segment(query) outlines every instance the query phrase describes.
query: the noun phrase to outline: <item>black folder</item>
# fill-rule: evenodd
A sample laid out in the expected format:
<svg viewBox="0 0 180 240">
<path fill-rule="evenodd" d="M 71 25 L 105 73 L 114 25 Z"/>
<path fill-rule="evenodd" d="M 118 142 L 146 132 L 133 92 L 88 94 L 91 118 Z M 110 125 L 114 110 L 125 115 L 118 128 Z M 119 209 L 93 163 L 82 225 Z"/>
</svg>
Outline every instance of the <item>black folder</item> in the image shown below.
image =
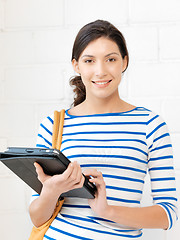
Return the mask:
<svg viewBox="0 0 180 240">
<path fill-rule="evenodd" d="M 28 185 L 39 194 L 40 194 L 42 188 L 42 184 L 38 179 L 34 164 L 35 161 L 40 164 L 46 174 L 51 175 L 60 174 L 64 172 L 71 161 L 60 151 L 55 149 L 35 148 L 28 148 L 10 147 L 4 152 L 0 152 L 0 161 L 4 164 Z M 96 187 L 93 183 L 89 182 L 88 177 L 84 176 L 85 178 L 84 184 L 82 188 L 74 189 L 64 193 L 59 197 L 76 197 L 90 199 L 94 198 Z"/>
</svg>

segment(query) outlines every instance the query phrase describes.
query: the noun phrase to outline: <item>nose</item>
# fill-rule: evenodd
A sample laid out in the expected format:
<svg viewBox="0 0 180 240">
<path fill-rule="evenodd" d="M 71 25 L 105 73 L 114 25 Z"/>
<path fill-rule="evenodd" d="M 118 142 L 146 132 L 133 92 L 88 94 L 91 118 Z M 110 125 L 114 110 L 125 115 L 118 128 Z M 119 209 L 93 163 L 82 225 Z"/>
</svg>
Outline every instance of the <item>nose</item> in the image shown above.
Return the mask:
<svg viewBox="0 0 180 240">
<path fill-rule="evenodd" d="M 107 74 L 106 69 L 105 63 L 101 62 L 97 62 L 96 64 L 95 75 L 97 77 L 100 79 L 104 78 Z"/>
</svg>

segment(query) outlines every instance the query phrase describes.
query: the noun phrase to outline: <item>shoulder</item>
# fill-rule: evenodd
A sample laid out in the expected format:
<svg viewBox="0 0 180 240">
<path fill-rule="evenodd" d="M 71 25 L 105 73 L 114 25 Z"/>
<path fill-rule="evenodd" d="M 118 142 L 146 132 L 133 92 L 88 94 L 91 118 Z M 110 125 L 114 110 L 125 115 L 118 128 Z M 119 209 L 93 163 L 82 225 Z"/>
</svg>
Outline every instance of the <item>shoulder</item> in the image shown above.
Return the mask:
<svg viewBox="0 0 180 240">
<path fill-rule="evenodd" d="M 54 114 L 51 114 L 43 118 L 40 124 L 41 125 L 52 125 L 54 120 Z"/>
</svg>

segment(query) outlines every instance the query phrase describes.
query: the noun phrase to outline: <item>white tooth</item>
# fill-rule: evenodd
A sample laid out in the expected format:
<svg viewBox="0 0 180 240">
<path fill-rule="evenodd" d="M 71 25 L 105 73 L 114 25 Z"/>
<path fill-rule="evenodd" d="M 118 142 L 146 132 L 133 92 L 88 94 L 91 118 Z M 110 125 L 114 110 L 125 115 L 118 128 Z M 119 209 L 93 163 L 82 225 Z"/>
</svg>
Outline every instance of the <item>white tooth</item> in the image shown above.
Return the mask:
<svg viewBox="0 0 180 240">
<path fill-rule="evenodd" d="M 106 82 L 95 82 L 96 84 L 101 85 L 108 83 L 108 81 Z"/>
</svg>

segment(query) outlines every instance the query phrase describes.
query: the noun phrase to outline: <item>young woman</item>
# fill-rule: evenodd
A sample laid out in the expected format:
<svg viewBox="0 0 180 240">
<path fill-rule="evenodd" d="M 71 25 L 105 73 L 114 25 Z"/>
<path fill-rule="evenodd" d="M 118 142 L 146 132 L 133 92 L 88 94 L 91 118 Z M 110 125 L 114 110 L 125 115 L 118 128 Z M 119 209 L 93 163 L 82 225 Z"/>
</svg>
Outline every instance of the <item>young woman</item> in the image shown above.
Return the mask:
<svg viewBox="0 0 180 240">
<path fill-rule="evenodd" d="M 99 240 L 106 239 L 110 240 L 117 239 L 140 239 L 142 234 L 141 228 L 153 228 L 170 229 L 177 218 L 177 203 L 172 154 L 172 147 L 167 126 L 160 116 L 145 108 L 134 106 L 122 100 L 119 95 L 118 88 L 124 73 L 128 65 L 129 58 L 124 37 L 119 30 L 107 21 L 98 20 L 84 26 L 79 32 L 75 40 L 72 55 L 72 64 L 78 75 L 70 81 L 74 87 L 75 97 L 73 107 L 66 110 L 61 150 L 72 162 L 63 174 L 50 177 L 45 175 L 41 167 L 36 163 L 36 170 L 43 187 L 40 196 L 33 195 L 33 200 L 30 206 L 30 214 L 33 224 L 38 227 L 43 224 L 51 217 L 58 198 L 62 193 L 72 189 L 82 187 L 84 180 L 82 173 L 92 177 L 90 181 L 98 186 L 95 199 L 66 198 L 61 211 L 51 225 L 44 238 L 61 240 L 76 239 L 92 239 Z M 53 117 L 49 115 L 41 124 L 38 138 L 37 147 L 51 148 Z M 148 169 L 151 179 L 153 206 L 141 207 L 140 203 L 142 195 L 144 180 Z"/>
</svg>

